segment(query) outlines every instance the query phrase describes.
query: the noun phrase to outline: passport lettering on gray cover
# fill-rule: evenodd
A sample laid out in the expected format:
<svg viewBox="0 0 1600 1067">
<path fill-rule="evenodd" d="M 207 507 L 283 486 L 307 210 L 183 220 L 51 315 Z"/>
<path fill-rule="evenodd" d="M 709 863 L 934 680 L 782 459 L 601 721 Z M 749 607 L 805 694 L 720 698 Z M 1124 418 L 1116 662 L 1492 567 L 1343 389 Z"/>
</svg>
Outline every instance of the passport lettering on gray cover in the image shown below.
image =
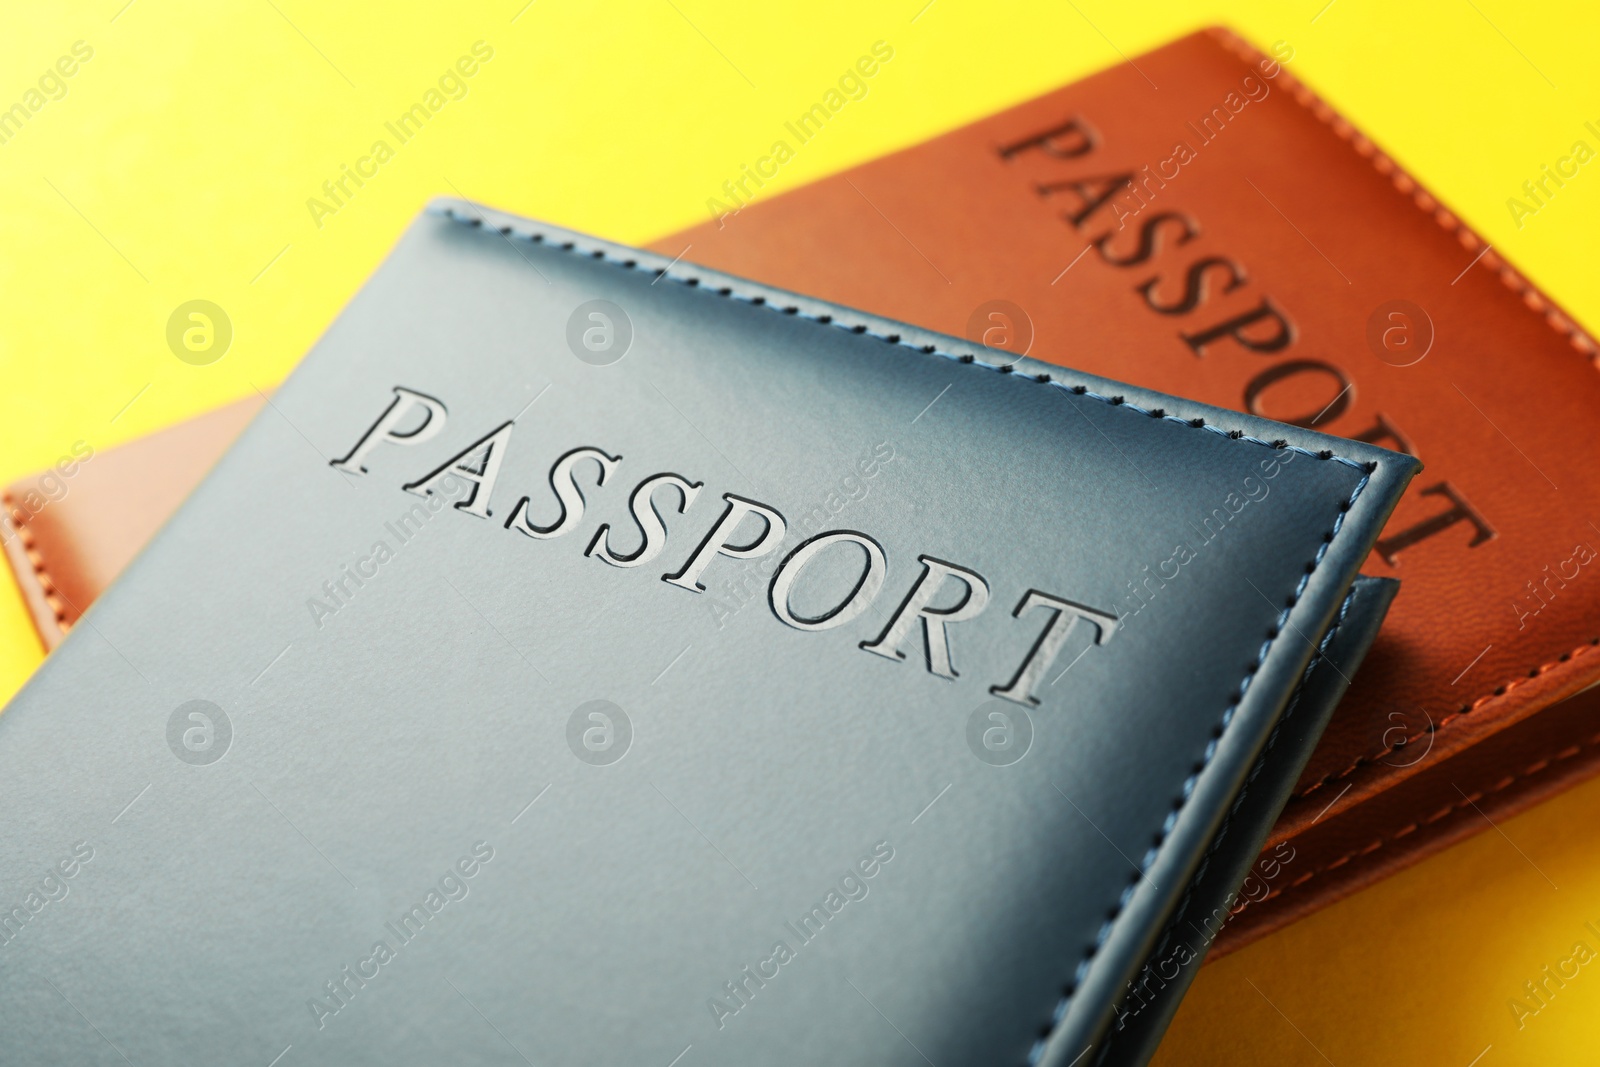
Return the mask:
<svg viewBox="0 0 1600 1067">
<path fill-rule="evenodd" d="M 1415 463 L 1407 457 L 1077 374 L 451 200 L 426 213 L 190 500 L 0 717 L 0 1021 L 17 1062 L 333 1064 L 630 1062 L 644 1064 L 1073 1064 L 1104 1035 L 1284 709 Z"/>
</svg>

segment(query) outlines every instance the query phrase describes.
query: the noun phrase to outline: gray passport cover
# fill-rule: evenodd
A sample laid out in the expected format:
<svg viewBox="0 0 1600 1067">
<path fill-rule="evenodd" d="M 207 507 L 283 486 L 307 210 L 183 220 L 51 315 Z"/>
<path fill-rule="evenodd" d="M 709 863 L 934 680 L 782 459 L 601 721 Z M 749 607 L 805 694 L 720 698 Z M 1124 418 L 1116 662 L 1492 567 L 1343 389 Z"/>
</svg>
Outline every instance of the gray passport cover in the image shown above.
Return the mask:
<svg viewBox="0 0 1600 1067">
<path fill-rule="evenodd" d="M 1219 832 L 1334 623 L 1368 548 L 1417 465 L 1408 457 L 1067 371 L 455 201 L 433 204 L 195 494 L 0 716 L 0 1039 L 17 1062 L 343 1064 L 440 1063 L 1086 1063 L 1143 964 L 1195 898 L 1218 899 L 1195 873 L 1234 868 Z M 1264 834 L 1271 810 L 1232 837 Z"/>
</svg>

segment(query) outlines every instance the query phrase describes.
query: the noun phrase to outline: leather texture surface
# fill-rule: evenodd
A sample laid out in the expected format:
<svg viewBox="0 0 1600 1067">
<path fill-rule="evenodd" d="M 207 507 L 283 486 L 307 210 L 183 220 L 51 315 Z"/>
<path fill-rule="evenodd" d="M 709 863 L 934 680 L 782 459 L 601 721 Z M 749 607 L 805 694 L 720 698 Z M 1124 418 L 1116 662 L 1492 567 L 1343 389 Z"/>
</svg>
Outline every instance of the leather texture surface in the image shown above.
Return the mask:
<svg viewBox="0 0 1600 1067">
<path fill-rule="evenodd" d="M 1600 754 L 1580 709 L 1520 725 L 1597 678 L 1595 604 L 1587 563 L 1572 575 L 1575 541 L 1594 544 L 1586 525 L 1547 522 L 1555 498 L 1541 471 L 1576 499 L 1595 495 L 1582 438 L 1599 403 L 1587 336 L 1390 161 L 1283 69 L 1267 79 L 1255 54 L 1225 32 L 1213 30 L 1137 59 L 1163 88 L 1158 98 L 1133 68 L 1121 67 L 945 137 L 657 243 L 658 250 L 955 333 L 969 333 L 976 311 L 1003 297 L 1027 313 L 1026 331 L 994 307 L 977 317 L 981 333 L 1048 358 L 1217 403 L 1317 422 L 1318 428 L 1411 449 L 1431 463 L 1386 536 L 1426 535 L 1367 569 L 1406 578 L 1407 596 L 1274 833 L 1273 846 L 1316 830 L 1300 853 L 1317 861 L 1219 937 L 1220 953 L 1488 825 L 1460 816 L 1454 759 L 1471 754 L 1472 783 L 1457 775 L 1481 812 L 1496 820 L 1600 769 Z M 56 573 L 99 544 L 107 558 L 87 560 L 80 581 L 91 594 L 159 524 L 140 508 L 91 539 L 76 532 L 98 513 L 96 484 L 74 489 L 81 501 L 7 546 L 48 647 L 60 638 L 55 616 L 77 617 L 38 585 L 36 564 Z M 1264 293 L 1297 324 L 1295 340 L 1278 352 L 1255 352 L 1221 340 L 1198 357 L 1180 335 L 1255 308 Z M 1415 367 L 1404 352 L 1369 348 L 1368 323 L 1391 298 L 1420 301 L 1438 338 Z M 176 507 L 200 471 L 178 478 L 133 450 L 110 449 L 95 462 L 164 508 Z M 1131 169 L 1145 193 L 1103 205 L 1076 228 L 1060 219 L 1071 191 L 1039 187 L 1070 180 L 1100 181 Z M 1226 293 L 1225 266 L 1211 264 L 1206 298 L 1185 316 L 1152 312 L 1142 284 L 1160 276 L 1159 303 L 1185 295 L 1188 272 L 1213 253 L 1241 266 L 1252 281 Z M 1164 187 L 1142 171 L 1175 158 L 1175 139 L 1196 150 Z M 1061 160 L 1038 146 L 996 154 L 1075 119 L 1082 124 L 1048 143 Z M 1130 265 L 1107 262 L 1140 254 L 1145 224 L 1152 224 L 1148 257 Z M 1496 532 L 1484 541 L 1456 497 Z M 219 453 L 234 432 L 214 431 L 207 446 Z M 1395 787 L 1420 771 L 1433 771 L 1404 791 Z M 1268 320 L 1246 336 L 1271 338 Z M 1180 243 L 1188 219 L 1201 231 Z"/>
<path fill-rule="evenodd" d="M 7 1046 L 23 1060 L 174 1062 L 212 1060 L 250 1048 L 312 1064 L 478 1059 L 669 1061 L 692 1045 L 695 1063 L 1079 1063 L 1175 907 L 1416 465 L 1408 457 L 1045 365 L 454 201 L 426 213 L 217 467 L 0 716 L 0 804 L 13 813 L 0 890 L 22 908 L 0 977 Z M 733 603 L 745 560 L 714 556 L 701 593 L 670 584 L 741 497 L 786 515 L 795 541 L 820 529 L 861 530 L 885 555 L 881 589 L 837 553 L 789 590 L 799 619 L 868 591 L 866 613 L 820 633 L 782 624 L 767 594 Z M 998 767 L 978 740 L 1003 686 L 1040 646 L 1049 611 L 1012 615 L 1031 589 L 1087 611 L 1112 611 L 1137 581 L 1149 598 L 1109 633 L 1085 622 L 1058 649 L 1021 760 Z M 865 652 L 936 563 L 983 576 L 926 604 L 953 621 L 906 639 L 904 660 Z M 628 488 L 664 471 L 704 488 L 682 515 L 669 487 L 653 497 L 667 544 L 646 567 L 610 567 L 584 550 L 649 551 L 630 517 Z M 614 464 L 602 485 L 580 474 L 587 514 L 552 493 L 551 464 L 577 447 L 600 449 Z M 577 353 L 596 299 L 630 326 L 625 358 L 602 367 Z M 406 394 L 437 398 L 428 418 L 390 424 L 369 453 L 356 448 Z M 52 984 L 93 1019 L 105 1043 L 81 1043 Z M 614 701 L 608 740 L 589 745 L 591 700 Z M 768 548 L 759 520 L 728 533 L 729 550 Z M 449 496 L 407 494 L 415 486 L 437 471 L 455 480 Z M 623 759 L 595 766 L 624 732 Z M 944 647 L 956 677 L 932 673 Z"/>
<path fill-rule="evenodd" d="M 1577 731 L 1549 734 L 1544 750 L 1525 756 L 1498 735 L 1600 680 L 1600 536 L 1584 515 L 1600 497 L 1599 381 L 1593 340 L 1380 150 L 1279 65 L 1222 29 L 1194 35 L 940 138 L 760 202 L 655 244 L 662 252 L 949 332 L 981 336 L 1079 368 L 1409 451 L 1427 463 L 1364 569 L 1405 582 L 1372 655 L 1324 735 L 1268 844 L 1347 829 L 1325 872 L 1252 907 L 1252 922 L 1229 924 L 1216 949 L 1226 950 L 1360 887 L 1379 873 L 1436 851 L 1456 838 L 1432 815 L 1461 801 L 1448 769 L 1461 754 L 1503 776 L 1551 776 L 1550 786 L 1486 792 L 1477 802 L 1491 818 L 1512 814 L 1530 796 L 1600 770 L 1583 716 L 1562 715 Z"/>
</svg>

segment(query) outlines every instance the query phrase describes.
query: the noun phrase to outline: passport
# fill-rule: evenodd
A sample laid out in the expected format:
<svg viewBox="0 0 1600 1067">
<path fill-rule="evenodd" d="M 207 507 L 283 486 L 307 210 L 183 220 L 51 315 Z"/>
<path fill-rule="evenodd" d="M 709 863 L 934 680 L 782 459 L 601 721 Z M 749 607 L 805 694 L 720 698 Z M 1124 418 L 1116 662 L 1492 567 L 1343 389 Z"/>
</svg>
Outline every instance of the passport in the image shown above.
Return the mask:
<svg viewBox="0 0 1600 1067">
<path fill-rule="evenodd" d="M 1250 857 L 1272 818 L 1271 759 L 1344 683 L 1322 668 L 1349 629 L 1371 635 L 1393 585 L 1357 583 L 1358 570 L 1418 465 L 1411 457 L 1081 373 L 450 199 L 433 204 L 172 519 L 92 607 L 0 717 L 0 803 L 13 815 L 0 870 L 0 994 L 10 1049 L 30 1063 L 121 1057 L 140 1063 L 293 1056 L 297 1064 L 446 1060 L 1076 1064 L 1097 1047 L 1121 1063 L 1143 1059 L 1151 1038 L 1116 1017 L 1152 953 L 1174 951 L 1173 923 L 1199 906 L 1227 909 L 1239 841 Z"/>
<path fill-rule="evenodd" d="M 1226 30 L 1213 28 L 935 140 L 766 200 L 757 174 L 713 197 L 707 225 L 656 241 L 655 249 L 996 346 L 1415 454 L 1428 462 L 1366 566 L 1373 575 L 1407 583 L 1371 663 L 1327 731 L 1215 949 L 1222 954 L 1600 771 L 1600 663 L 1590 565 L 1600 537 L 1566 500 L 1594 502 L 1600 489 L 1586 453 L 1599 400 L 1592 337 L 1386 154 L 1299 81 L 1292 47 L 1260 54 Z M 53 644 L 174 508 L 262 401 L 257 396 L 191 422 L 17 483 L 7 494 L 8 558 L 47 645 Z"/>
</svg>

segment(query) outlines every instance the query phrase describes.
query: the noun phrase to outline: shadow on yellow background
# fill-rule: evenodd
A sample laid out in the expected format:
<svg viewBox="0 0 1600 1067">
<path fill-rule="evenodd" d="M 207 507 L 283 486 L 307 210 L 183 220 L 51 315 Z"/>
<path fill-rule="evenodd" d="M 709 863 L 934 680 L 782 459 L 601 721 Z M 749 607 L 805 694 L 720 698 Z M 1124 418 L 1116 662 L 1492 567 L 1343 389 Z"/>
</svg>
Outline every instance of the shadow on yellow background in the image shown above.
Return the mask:
<svg viewBox="0 0 1600 1067">
<path fill-rule="evenodd" d="M 1592 330 L 1600 324 L 1600 279 L 1590 258 L 1600 225 L 1600 172 L 1579 175 L 1534 214 L 1515 218 L 1506 202 L 1600 118 L 1599 15 L 1592 7 L 1479 0 L 1413 5 L 1345 0 L 1242 4 L 1230 10 L 1184 3 L 1031 5 L 951 0 L 771 5 L 652 0 L 605 5 L 549 0 L 364 7 L 293 0 L 104 0 L 13 13 L 0 40 L 0 110 L 39 87 L 45 102 L 1 142 L 0 481 L 49 465 L 81 443 L 99 450 L 281 381 L 431 196 L 451 193 L 625 242 L 644 241 L 707 218 L 707 202 L 876 40 L 896 49 L 863 98 L 785 165 L 766 193 L 796 185 L 988 114 L 1213 22 L 1228 23 L 1260 45 L 1288 42 L 1296 71 Z M 1160 1057 L 1160 1063 L 1515 1064 L 1594 1062 L 1600 963 L 1584 967 L 1519 1026 L 1509 1003 L 1583 941 L 1600 950 L 1585 921 L 1600 923 L 1600 782 L 1538 808 L 1203 971 Z M 224 307 L 235 333 L 226 358 L 201 368 L 173 359 L 164 334 L 174 307 L 201 298 Z M 0 694 L 14 693 L 41 659 L 19 599 L 0 592 Z M 448 104 L 401 144 L 385 128 L 452 70 Z M 323 189 L 350 166 L 368 175 L 334 206 Z"/>
</svg>

